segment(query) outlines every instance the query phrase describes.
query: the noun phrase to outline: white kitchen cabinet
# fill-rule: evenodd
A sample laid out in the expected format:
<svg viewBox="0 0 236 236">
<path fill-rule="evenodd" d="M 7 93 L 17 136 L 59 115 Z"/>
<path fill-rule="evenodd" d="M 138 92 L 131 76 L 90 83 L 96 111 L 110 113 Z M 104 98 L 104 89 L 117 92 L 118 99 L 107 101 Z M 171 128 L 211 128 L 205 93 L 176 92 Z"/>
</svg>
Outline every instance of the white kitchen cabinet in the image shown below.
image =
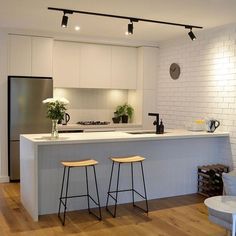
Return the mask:
<svg viewBox="0 0 236 236">
<path fill-rule="evenodd" d="M 78 43 L 59 41 L 55 41 L 54 45 L 53 62 L 53 69 L 54 87 L 76 88 L 80 87 L 79 86 L 79 77 L 80 59 L 79 61 L 80 55 L 80 48 Z"/>
<path fill-rule="evenodd" d="M 156 88 L 157 75 L 158 63 L 159 48 L 149 47 L 143 47 L 143 89 L 152 89 Z"/>
<path fill-rule="evenodd" d="M 111 46 L 102 45 L 88 44 L 80 44 L 81 53 L 80 68 L 80 79 L 79 86 L 82 88 L 111 88 Z"/>
<path fill-rule="evenodd" d="M 9 75 L 14 75 L 31 76 L 31 37 L 18 35 L 9 35 L 9 65 L 8 69 Z"/>
<path fill-rule="evenodd" d="M 112 88 L 117 89 L 136 89 L 137 77 L 137 50 L 138 49 L 131 47 L 112 46 Z"/>
<path fill-rule="evenodd" d="M 29 36 L 15 35 L 9 35 L 9 66 L 8 73 L 9 75 L 28 76 L 52 76 L 52 55 L 53 39 L 49 38 Z"/>
<path fill-rule="evenodd" d="M 41 76 L 43 77 L 52 76 L 52 57 L 53 45 L 53 41 L 51 38 L 37 37 L 32 37 L 32 76 Z"/>
</svg>

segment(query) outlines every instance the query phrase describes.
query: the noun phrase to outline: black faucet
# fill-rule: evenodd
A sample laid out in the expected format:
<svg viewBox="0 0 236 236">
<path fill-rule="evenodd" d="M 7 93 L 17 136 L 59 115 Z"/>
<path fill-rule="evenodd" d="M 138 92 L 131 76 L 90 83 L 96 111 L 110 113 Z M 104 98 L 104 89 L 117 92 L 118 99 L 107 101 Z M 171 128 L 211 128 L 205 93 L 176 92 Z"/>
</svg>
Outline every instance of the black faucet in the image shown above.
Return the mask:
<svg viewBox="0 0 236 236">
<path fill-rule="evenodd" d="M 149 116 L 155 116 L 156 118 L 156 119 L 153 123 L 153 125 L 157 126 L 156 127 L 156 134 L 160 134 L 159 118 L 159 113 L 148 113 Z"/>
</svg>

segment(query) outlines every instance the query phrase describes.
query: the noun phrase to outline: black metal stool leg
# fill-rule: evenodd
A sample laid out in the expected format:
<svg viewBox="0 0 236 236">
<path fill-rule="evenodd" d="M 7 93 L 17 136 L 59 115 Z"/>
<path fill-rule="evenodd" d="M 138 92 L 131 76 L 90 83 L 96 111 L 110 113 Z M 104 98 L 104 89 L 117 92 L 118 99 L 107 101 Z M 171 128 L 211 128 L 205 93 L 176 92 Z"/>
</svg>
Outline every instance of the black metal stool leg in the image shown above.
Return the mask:
<svg viewBox="0 0 236 236">
<path fill-rule="evenodd" d="M 132 197 L 133 207 L 134 205 L 134 184 L 133 171 L 133 164 L 131 161 L 131 174 L 132 188 Z"/>
<path fill-rule="evenodd" d="M 64 167 L 63 175 L 62 182 L 61 192 L 59 200 L 59 204 L 58 217 L 60 217 L 61 204 L 63 191 L 64 189 L 64 183 L 65 175 L 66 167 Z"/>
<path fill-rule="evenodd" d="M 97 180 L 95 166 L 93 165 L 94 176 L 96 189 L 97 194 L 97 198 L 99 210 L 99 217 L 100 215 L 99 220 L 101 220 L 102 219 L 101 210 L 100 202 L 98 190 Z"/>
<path fill-rule="evenodd" d="M 117 203 L 118 197 L 119 183 L 120 168 L 120 163 L 118 164 L 118 168 L 117 183 L 116 190 L 115 205 L 114 213 L 113 217 L 117 217 L 116 216 Z"/>
<path fill-rule="evenodd" d="M 85 166 L 86 177 L 86 181 L 87 195 L 87 199 L 88 209 L 89 213 L 91 213 L 90 208 L 89 195 L 88 179 L 87 166 Z"/>
<path fill-rule="evenodd" d="M 111 187 L 113 173 L 114 165 L 114 160 L 112 163 L 112 167 L 110 177 L 109 186 L 107 194 L 106 209 L 107 211 L 108 209 L 108 205 L 110 194 L 109 196 Z"/>
<path fill-rule="evenodd" d="M 67 199 L 68 193 L 69 179 L 70 171 L 70 167 L 68 167 L 67 179 L 66 190 L 65 201 L 64 210 L 63 225 L 65 225 L 65 221 L 67 206 Z"/>
<path fill-rule="evenodd" d="M 149 209 L 148 208 L 148 204 L 147 197 L 146 188 L 144 174 L 142 161 L 139 163 L 141 164 L 142 176 L 144 189 L 144 193 L 146 204 L 146 213 L 148 213 Z"/>
</svg>

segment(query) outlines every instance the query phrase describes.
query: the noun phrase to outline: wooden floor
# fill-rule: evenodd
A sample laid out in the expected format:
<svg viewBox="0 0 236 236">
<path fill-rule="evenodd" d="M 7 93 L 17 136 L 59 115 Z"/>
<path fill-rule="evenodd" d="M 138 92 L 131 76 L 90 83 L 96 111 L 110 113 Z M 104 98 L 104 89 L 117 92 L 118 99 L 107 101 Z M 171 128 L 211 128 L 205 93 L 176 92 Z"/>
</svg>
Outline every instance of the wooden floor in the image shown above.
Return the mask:
<svg viewBox="0 0 236 236">
<path fill-rule="evenodd" d="M 112 218 L 103 208 L 103 220 L 99 222 L 85 211 L 69 212 L 65 227 L 61 226 L 56 214 L 43 216 L 40 217 L 39 222 L 33 222 L 30 217 L 24 209 L 20 202 L 19 189 L 19 184 L 12 183 L 10 184 L 0 184 L 0 236 L 6 236 L 10 235 L 25 236 L 77 235 L 82 236 L 105 236 L 109 235 L 120 236 L 143 236 L 147 235 L 154 236 L 186 236 L 190 235 L 195 236 L 221 236 L 226 235 L 226 231 L 208 221 L 207 210 L 203 203 L 204 198 L 198 195 L 188 195 L 157 200 L 149 201 L 150 211 L 148 216 L 137 209 L 135 209 L 129 205 L 122 205 L 118 207 L 117 218 Z"/>
</svg>

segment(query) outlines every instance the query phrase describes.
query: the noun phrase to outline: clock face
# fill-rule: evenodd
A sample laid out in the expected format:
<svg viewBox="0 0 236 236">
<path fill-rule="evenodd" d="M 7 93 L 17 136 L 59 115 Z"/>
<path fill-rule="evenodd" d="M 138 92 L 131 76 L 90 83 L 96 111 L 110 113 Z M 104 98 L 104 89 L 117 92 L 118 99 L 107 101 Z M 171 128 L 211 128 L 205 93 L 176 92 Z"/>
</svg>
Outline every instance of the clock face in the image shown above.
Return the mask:
<svg viewBox="0 0 236 236">
<path fill-rule="evenodd" d="M 180 74 L 180 66 L 176 63 L 172 63 L 170 66 L 169 72 L 172 79 L 177 80 L 179 78 Z"/>
</svg>

